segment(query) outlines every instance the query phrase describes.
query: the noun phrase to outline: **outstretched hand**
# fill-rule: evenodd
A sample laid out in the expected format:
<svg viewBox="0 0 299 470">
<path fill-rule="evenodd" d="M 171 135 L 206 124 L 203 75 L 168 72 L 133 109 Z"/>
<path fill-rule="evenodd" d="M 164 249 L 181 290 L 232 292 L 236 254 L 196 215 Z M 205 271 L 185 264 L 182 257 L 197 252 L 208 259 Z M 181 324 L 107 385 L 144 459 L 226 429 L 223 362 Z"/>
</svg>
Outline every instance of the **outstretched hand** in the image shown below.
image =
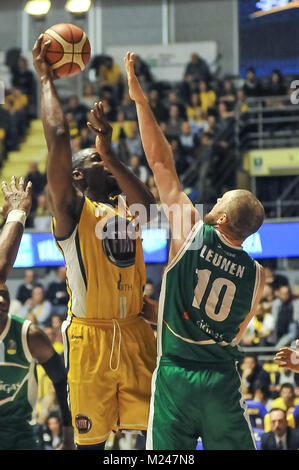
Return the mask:
<svg viewBox="0 0 299 470">
<path fill-rule="evenodd" d="M 46 54 L 49 47 L 51 43 L 51 40 L 49 40 L 44 43 L 44 47 L 42 47 L 43 35 L 42 33 L 35 43 L 32 51 L 33 59 L 33 63 L 36 71 L 40 79 L 47 78 L 54 79 L 54 74 L 52 69 L 50 65 L 46 60 Z"/>
<path fill-rule="evenodd" d="M 127 75 L 129 91 L 130 98 L 135 102 L 140 104 L 147 101 L 146 95 L 144 93 L 142 89 L 138 79 L 135 73 L 134 67 L 135 59 L 135 54 L 132 52 L 127 52 L 127 53 L 124 59 L 125 66 Z"/>
<path fill-rule="evenodd" d="M 6 182 L 2 181 L 2 191 L 4 195 L 5 199 L 4 207 L 0 208 L 0 213 L 2 217 L 7 218 L 8 213 L 12 210 L 21 210 L 25 212 L 27 217 L 29 213 L 31 208 L 32 200 L 31 191 L 32 193 L 32 183 L 29 181 L 25 189 L 24 177 L 20 177 L 19 179 L 12 175 L 10 189 Z"/>
<path fill-rule="evenodd" d="M 104 156 L 111 153 L 112 128 L 107 119 L 105 115 L 102 102 L 94 103 L 94 107 L 91 111 L 89 117 L 90 121 L 87 123 L 88 127 L 96 136 L 96 147 L 97 151 L 102 158 L 106 158 Z"/>
</svg>

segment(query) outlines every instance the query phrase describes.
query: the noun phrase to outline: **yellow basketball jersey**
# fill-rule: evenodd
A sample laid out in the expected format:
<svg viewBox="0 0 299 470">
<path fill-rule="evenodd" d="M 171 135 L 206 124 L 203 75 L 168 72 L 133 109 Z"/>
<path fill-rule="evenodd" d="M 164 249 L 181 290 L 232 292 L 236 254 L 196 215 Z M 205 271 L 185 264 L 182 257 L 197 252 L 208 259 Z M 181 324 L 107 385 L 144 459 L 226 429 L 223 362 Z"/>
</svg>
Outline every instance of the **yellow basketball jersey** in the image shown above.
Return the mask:
<svg viewBox="0 0 299 470">
<path fill-rule="evenodd" d="M 64 257 L 67 270 L 67 284 L 70 297 L 68 314 L 81 318 L 92 319 L 120 319 L 137 315 L 141 312 L 143 304 L 143 290 L 146 279 L 145 265 L 140 234 L 136 232 L 133 220 L 129 214 L 123 198 L 119 195 L 117 207 L 107 204 L 93 202 L 86 197 L 83 198 L 80 218 L 72 233 L 68 238 L 60 239 L 56 237 L 56 242 Z M 55 220 L 53 220 L 53 227 L 55 232 Z"/>
</svg>

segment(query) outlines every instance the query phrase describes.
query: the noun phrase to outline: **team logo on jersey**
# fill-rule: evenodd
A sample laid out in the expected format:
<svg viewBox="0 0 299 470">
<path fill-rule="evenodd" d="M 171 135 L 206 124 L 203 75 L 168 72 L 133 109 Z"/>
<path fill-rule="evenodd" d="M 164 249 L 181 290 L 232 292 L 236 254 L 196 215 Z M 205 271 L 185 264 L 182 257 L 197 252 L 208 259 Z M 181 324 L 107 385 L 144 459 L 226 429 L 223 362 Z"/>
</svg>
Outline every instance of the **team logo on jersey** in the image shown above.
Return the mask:
<svg viewBox="0 0 299 470">
<path fill-rule="evenodd" d="M 75 421 L 76 427 L 78 430 L 79 434 L 83 434 L 88 433 L 92 426 L 92 422 L 91 422 L 90 418 L 84 415 L 78 414 L 77 416 L 76 414 Z"/>
<path fill-rule="evenodd" d="M 12 355 L 16 354 L 17 350 L 17 344 L 14 340 L 10 339 L 8 343 L 7 352 L 6 350 L 7 354 Z"/>
<path fill-rule="evenodd" d="M 102 243 L 104 252 L 110 262 L 119 267 L 127 267 L 135 264 L 136 252 L 136 230 L 131 221 L 121 217 L 115 217 L 109 219 L 103 229 Z"/>
</svg>

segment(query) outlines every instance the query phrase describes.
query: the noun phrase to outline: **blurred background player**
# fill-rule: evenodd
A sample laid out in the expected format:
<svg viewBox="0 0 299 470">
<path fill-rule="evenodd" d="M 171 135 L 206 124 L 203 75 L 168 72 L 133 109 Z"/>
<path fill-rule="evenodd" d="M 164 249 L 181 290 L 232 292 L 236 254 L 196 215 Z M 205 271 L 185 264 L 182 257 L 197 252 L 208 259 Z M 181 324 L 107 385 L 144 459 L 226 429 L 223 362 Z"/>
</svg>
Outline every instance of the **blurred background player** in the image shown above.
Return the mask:
<svg viewBox="0 0 299 470">
<path fill-rule="evenodd" d="M 264 219 L 264 208 L 250 191 L 236 190 L 225 193 L 202 222 L 199 214 L 182 189 L 175 169 L 172 151 L 153 115 L 147 99 L 134 72 L 134 54 L 128 52 L 125 59 L 130 96 L 136 103 L 139 126 L 146 158 L 155 178 L 161 201 L 168 215 L 172 235 L 168 266 L 164 272 L 160 298 L 158 325 L 158 366 L 153 375 L 151 404 L 147 440 L 147 449 L 171 449 L 190 450 L 195 449 L 198 437 L 202 438 L 204 450 L 255 449 L 255 443 L 240 392 L 240 377 L 236 369 L 236 362 L 242 357 L 236 345 L 254 313 L 264 288 L 264 269 L 242 249 L 242 243 L 249 235 L 257 231 Z"/>
<path fill-rule="evenodd" d="M 29 321 L 8 315 L 10 298 L 6 282 L 15 261 L 23 233 L 25 222 L 31 207 L 31 182 L 24 189 L 24 181 L 22 177 L 18 182 L 13 176 L 10 189 L 4 182 L 2 186 L 5 197 L 5 204 L 4 209 L 7 220 L 0 237 L 0 384 L 0 450 L 34 450 L 39 448 L 39 443 L 34 431 L 34 426 L 30 424 L 37 397 L 36 360 L 40 363 L 53 382 L 60 407 L 63 426 L 63 432 L 62 449 L 75 449 L 73 430 L 71 423 L 71 416 L 67 405 L 66 376 L 63 363 L 51 344 L 45 333 Z"/>
<path fill-rule="evenodd" d="M 49 41 L 41 52 L 41 37 L 33 48 L 34 66 L 40 78 L 41 88 L 41 113 L 48 150 L 47 171 L 49 201 L 54 218 L 54 235 L 66 261 L 68 287 L 70 296 L 69 316 L 63 327 L 65 350 L 68 373 L 69 396 L 77 449 L 89 450 L 104 449 L 105 442 L 113 428 L 118 425 L 120 429 L 147 430 L 151 377 L 156 361 L 156 348 L 153 330 L 139 315 L 143 308 L 143 290 L 146 280 L 141 238 L 136 238 L 136 229 L 124 200 L 119 194 L 125 193 L 129 205 L 137 203 L 143 205 L 149 214 L 151 204 L 155 203 L 152 195 L 145 185 L 115 157 L 111 149 L 112 129 L 104 117 L 102 104 L 96 104 L 91 112 L 89 126 L 96 134 L 96 148 L 88 148 L 72 156 L 68 125 L 56 92 L 50 67 L 44 60 Z"/>
</svg>

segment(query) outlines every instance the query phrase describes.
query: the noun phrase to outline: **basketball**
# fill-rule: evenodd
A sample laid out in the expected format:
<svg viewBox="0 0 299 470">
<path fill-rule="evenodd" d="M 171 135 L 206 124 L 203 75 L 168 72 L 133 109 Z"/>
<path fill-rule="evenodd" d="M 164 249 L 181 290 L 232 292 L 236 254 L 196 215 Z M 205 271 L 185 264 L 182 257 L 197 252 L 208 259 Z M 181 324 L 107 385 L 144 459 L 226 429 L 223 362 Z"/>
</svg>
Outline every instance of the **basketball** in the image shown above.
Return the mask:
<svg viewBox="0 0 299 470">
<path fill-rule="evenodd" d="M 51 40 L 50 46 L 47 50 L 46 57 L 47 62 L 51 65 L 55 78 L 68 77 L 73 76 L 81 72 L 89 62 L 91 53 L 89 40 L 85 32 L 78 26 L 71 24 L 66 24 L 57 24 L 47 29 L 43 35 L 43 41 L 42 46 L 43 48 L 46 41 Z"/>
</svg>

